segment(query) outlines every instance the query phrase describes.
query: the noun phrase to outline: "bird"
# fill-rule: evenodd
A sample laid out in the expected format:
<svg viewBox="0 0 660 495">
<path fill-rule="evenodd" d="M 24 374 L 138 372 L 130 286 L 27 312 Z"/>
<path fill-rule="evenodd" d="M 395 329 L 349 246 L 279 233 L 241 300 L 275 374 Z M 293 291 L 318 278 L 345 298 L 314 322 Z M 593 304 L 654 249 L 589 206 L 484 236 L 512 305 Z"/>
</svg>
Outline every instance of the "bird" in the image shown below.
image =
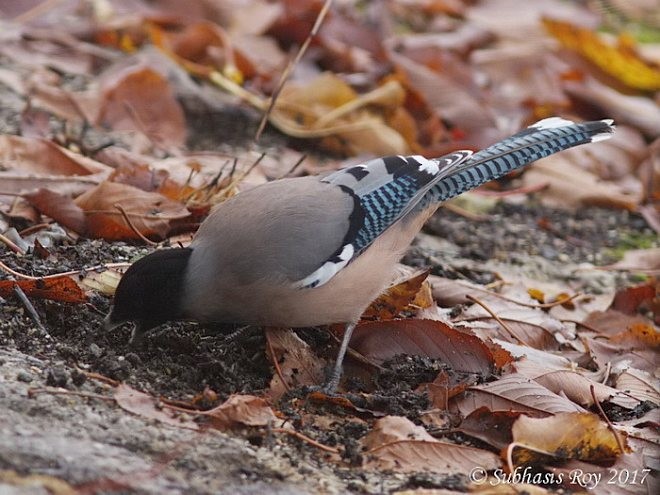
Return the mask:
<svg viewBox="0 0 660 495">
<path fill-rule="evenodd" d="M 242 192 L 216 206 L 202 223 L 188 247 L 159 249 L 133 263 L 122 277 L 116 289 L 112 306 L 104 321 L 105 329 L 112 329 L 128 321 L 136 322 L 130 341 L 141 338 L 144 333 L 168 321 L 177 320 L 194 320 L 205 323 L 225 323 L 292 328 L 345 324 L 345 329 L 334 365 L 322 389 L 332 394 L 339 384 L 343 361 L 355 326 L 370 303 L 390 285 L 396 265 L 426 221 L 444 201 L 542 158 L 571 147 L 608 139 L 616 129 L 611 119 L 578 123 L 559 117 L 550 117 L 539 121 L 517 133 L 476 153 L 468 150 L 457 151 L 438 158 L 428 159 L 421 156 L 391 156 L 375 159 L 327 174 L 275 180 Z"/>
</svg>

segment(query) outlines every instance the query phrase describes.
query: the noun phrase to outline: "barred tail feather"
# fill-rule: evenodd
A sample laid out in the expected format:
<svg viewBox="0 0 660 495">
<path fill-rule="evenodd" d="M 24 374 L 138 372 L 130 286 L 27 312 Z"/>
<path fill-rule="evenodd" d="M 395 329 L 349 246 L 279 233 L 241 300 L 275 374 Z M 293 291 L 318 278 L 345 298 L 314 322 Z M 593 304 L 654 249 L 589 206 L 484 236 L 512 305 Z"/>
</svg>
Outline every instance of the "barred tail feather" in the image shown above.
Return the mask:
<svg viewBox="0 0 660 495">
<path fill-rule="evenodd" d="M 613 121 L 609 119 L 581 123 L 577 123 L 556 117 L 552 117 L 538 122 L 518 133 L 474 154 L 467 160 L 433 186 L 419 206 L 423 208 L 432 203 L 445 201 L 466 191 L 503 176 L 534 161 L 572 147 L 587 143 L 600 141 L 611 137 L 615 129 Z"/>
</svg>

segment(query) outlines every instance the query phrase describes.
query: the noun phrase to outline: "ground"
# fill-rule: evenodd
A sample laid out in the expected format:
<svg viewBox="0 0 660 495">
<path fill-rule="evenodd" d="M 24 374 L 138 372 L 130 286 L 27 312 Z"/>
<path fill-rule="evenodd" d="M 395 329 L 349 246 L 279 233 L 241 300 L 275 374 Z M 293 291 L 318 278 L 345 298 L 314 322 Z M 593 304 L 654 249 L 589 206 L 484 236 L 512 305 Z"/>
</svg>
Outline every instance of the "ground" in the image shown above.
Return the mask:
<svg viewBox="0 0 660 495">
<path fill-rule="evenodd" d="M 234 336 L 235 327 L 208 328 L 194 323 L 170 323 L 150 333 L 142 347 L 129 347 L 129 325 L 107 332 L 101 323 L 111 304 L 110 298 L 94 294 L 85 305 L 31 299 L 43 328 L 31 318 L 24 304 L 12 296 L 0 302 L 0 494 L 80 493 L 201 494 L 222 493 L 381 493 L 420 487 L 463 489 L 468 481 L 465 475 L 447 476 L 369 472 L 361 469 L 358 439 L 369 430 L 360 416 L 329 404 L 305 403 L 306 390 L 295 390 L 273 405 L 286 421 L 321 444 L 340 447 L 341 456 L 326 453 L 296 437 L 261 428 L 200 432 L 161 423 L 125 412 L 112 401 L 109 387 L 95 375 L 124 382 L 137 389 L 167 399 L 188 401 L 208 388 L 216 393 L 218 403 L 235 393 L 261 394 L 268 386 L 274 371 L 266 350 L 264 332 L 254 327 Z M 429 266 L 434 274 L 465 278 L 484 285 L 494 280 L 496 273 L 509 271 L 579 287 L 592 293 L 611 292 L 622 282 L 614 272 L 574 269 L 583 262 L 602 266 L 615 260 L 622 250 L 654 238 L 641 216 L 626 211 L 585 208 L 577 212 L 543 208 L 531 194 L 521 203 L 500 202 L 482 222 L 442 209 L 430 221 L 403 260 L 413 266 Z M 37 276 L 111 263 L 132 261 L 150 250 L 143 246 L 97 240 L 70 240 L 50 249 L 50 256 L 44 260 L 36 253 L 19 256 L 0 244 L 0 261 L 22 273 Z M 371 409 L 416 418 L 416 412 L 426 407 L 425 397 L 410 392 L 442 364 L 422 359 L 394 359 L 381 373 Z M 191 149 L 208 150 L 218 146 L 218 135 L 222 130 L 222 146 L 239 155 L 246 139 L 254 135 L 258 116 L 240 109 L 211 112 L 187 102 Z M 0 84 L 0 132 L 17 135 L 23 101 Z M 309 329 L 298 332 L 318 354 L 332 359 L 337 347 L 324 329 Z M 304 415 L 322 412 L 328 423 L 324 430 L 308 426 Z M 262 142 L 271 149 L 291 142 L 271 130 Z M 91 147 L 104 141 L 95 129 L 86 135 Z M 468 439 L 455 436 L 454 441 L 465 443 Z"/>
<path fill-rule="evenodd" d="M 322 443 L 343 447 L 345 459 L 329 459 L 315 448 L 292 437 L 256 430 L 198 433 L 134 416 L 117 407 L 112 401 L 73 395 L 29 391 L 43 387 L 60 387 L 74 393 L 108 394 L 107 387 L 82 372 L 98 373 L 154 395 L 187 401 L 207 387 L 218 393 L 221 399 L 238 392 L 259 394 L 267 387 L 273 373 L 262 330 L 251 328 L 237 336 L 227 337 L 235 328 L 206 328 L 193 323 L 168 324 L 150 334 L 144 346 L 135 349 L 128 347 L 129 326 L 108 332 L 102 330 L 102 319 L 111 304 L 109 299 L 98 295 L 83 306 L 37 300 L 32 301 L 45 328 L 39 329 L 18 300 L 6 299 L 0 306 L 0 409 L 4 410 L 0 426 L 3 448 L 0 452 L 0 469 L 45 473 L 83 489 L 143 493 L 340 493 L 346 491 L 373 493 L 413 487 L 462 487 L 466 479 L 369 473 L 350 466 L 360 460 L 355 441 L 367 431 L 360 420 L 343 417 L 342 411 L 326 411 L 331 422 L 336 415 L 336 430 L 305 431 Z M 498 205 L 487 222 L 476 222 L 442 209 L 428 224 L 428 234 L 421 236 L 405 258 L 408 263 L 426 266 L 441 274 L 455 273 L 458 265 L 483 266 L 483 270 L 464 270 L 462 275 L 486 284 L 494 274 L 487 266 L 509 266 L 512 270 L 542 272 L 549 278 L 575 277 L 569 268 L 583 262 L 609 263 L 619 247 L 640 234 L 651 235 L 641 218 L 627 212 L 589 208 L 576 214 L 544 208 L 530 201 L 522 205 Z M 145 252 L 146 248 L 91 239 L 60 245 L 46 261 L 33 254 L 20 258 L 6 250 L 0 255 L 2 262 L 22 272 L 38 275 L 110 262 L 129 261 Z M 301 332 L 319 354 L 331 355 L 334 349 L 323 330 Z M 388 414 L 413 414 L 424 404 L 405 404 L 405 395 L 395 399 L 379 405 Z M 597 279 L 587 281 L 594 291 L 612 290 L 617 277 L 601 271 Z M 280 410 L 294 412 L 289 421 L 301 420 L 287 402 L 295 399 L 295 393 L 276 405 Z M 405 366 L 415 368 L 415 362 L 394 363 L 395 377 L 405 376 Z M 539 218 L 549 219 L 555 228 L 552 232 L 538 228 Z M 385 392 L 395 381 L 385 373 L 379 383 Z M 46 493 L 36 489 L 30 492 L 15 487 L 16 493 Z M 539 254 L 546 262 L 538 265 Z"/>
</svg>

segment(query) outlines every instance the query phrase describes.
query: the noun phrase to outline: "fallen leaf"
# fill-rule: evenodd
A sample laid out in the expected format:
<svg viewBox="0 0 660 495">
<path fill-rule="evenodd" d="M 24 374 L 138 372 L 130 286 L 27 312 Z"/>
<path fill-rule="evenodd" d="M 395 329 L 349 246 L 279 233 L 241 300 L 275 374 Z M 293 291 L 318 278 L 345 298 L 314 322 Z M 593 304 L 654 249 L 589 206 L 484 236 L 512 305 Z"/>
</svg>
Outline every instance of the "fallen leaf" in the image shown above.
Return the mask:
<svg viewBox="0 0 660 495">
<path fill-rule="evenodd" d="M 599 419 L 595 414 L 583 412 L 559 413 L 553 416 L 542 418 L 534 418 L 522 415 L 514 423 L 512 429 L 513 442 L 509 445 L 509 449 L 513 449 L 513 457 L 515 465 L 524 465 L 538 462 L 540 456 L 551 456 L 562 460 L 573 459 L 596 462 L 615 459 L 623 453 L 619 448 L 615 434 L 610 430 L 607 424 Z M 625 436 L 619 431 L 618 436 L 625 441 Z"/>
<path fill-rule="evenodd" d="M 660 388 L 658 384 L 658 380 L 649 373 L 632 368 L 628 368 L 617 377 L 615 381 L 615 387 L 619 390 L 641 401 L 645 400 L 656 404 L 660 404 Z"/>
<path fill-rule="evenodd" d="M 286 384 L 283 384 L 279 373 L 274 373 L 269 386 L 268 397 L 272 400 L 278 400 L 287 391 L 291 388 L 295 388 L 306 385 L 315 385 L 323 382 L 324 376 L 325 361 L 312 352 L 309 346 L 290 329 L 268 328 L 266 330 L 266 337 L 275 355 L 273 357 L 278 363 Z"/>
<path fill-rule="evenodd" d="M 656 273 L 660 273 L 660 248 L 647 248 L 649 249 L 627 250 L 624 254 L 623 259 L 618 262 L 608 266 L 602 267 L 603 269 L 620 270 L 635 272 L 639 272 L 651 274 Z"/>
<path fill-rule="evenodd" d="M 619 389 L 608 386 L 593 379 L 588 376 L 586 370 L 562 369 L 564 370 L 543 369 L 542 365 L 523 359 L 513 364 L 515 371 L 534 380 L 538 383 L 556 394 L 561 395 L 586 408 L 590 408 L 594 401 L 593 396 L 599 402 L 611 402 L 627 409 L 635 409 L 643 399 L 638 398 L 631 394 L 624 393 Z"/>
<path fill-rule="evenodd" d="M 464 394 L 453 399 L 450 403 L 450 409 L 457 411 L 466 416 L 481 407 L 486 407 L 491 410 L 507 410 L 535 414 L 555 414 L 561 412 L 580 412 L 585 411 L 581 407 L 562 396 L 554 393 L 531 379 L 518 374 L 508 374 L 491 383 L 469 387 Z"/>
<path fill-rule="evenodd" d="M 87 225 L 84 211 L 77 205 L 71 197 L 63 195 L 49 189 L 41 188 L 34 192 L 24 194 L 23 197 L 41 213 L 51 218 L 63 226 L 81 235 L 87 235 Z"/>
<path fill-rule="evenodd" d="M 549 185 L 538 193 L 543 202 L 551 206 L 563 208 L 576 208 L 588 205 L 606 206 L 634 210 L 641 200 L 641 194 L 630 194 L 623 188 L 613 183 L 606 183 L 599 180 L 595 175 L 579 168 L 568 159 L 566 155 L 560 156 L 550 156 L 538 162 L 523 174 L 523 183 L 527 186 L 543 182 Z"/>
<path fill-rule="evenodd" d="M 479 338 L 456 329 L 442 322 L 430 320 L 393 320 L 389 321 L 364 322 L 357 325 L 351 341 L 351 347 L 370 360 L 381 363 L 400 354 L 417 355 L 440 359 L 454 370 L 484 374 L 488 374 L 507 363 L 498 363 L 489 348 Z"/>
<path fill-rule="evenodd" d="M 512 426 L 521 414 L 520 412 L 506 411 L 491 411 L 486 407 L 482 407 L 475 410 L 466 417 L 461 423 L 457 430 L 485 442 L 498 449 L 502 449 L 512 442 Z"/>
<path fill-rule="evenodd" d="M 13 297 L 14 286 L 18 285 L 25 293 L 29 297 L 39 299 L 44 299 L 70 303 L 83 303 L 87 301 L 87 297 L 75 280 L 68 276 L 52 277 L 44 279 L 23 279 L 15 281 L 9 280 L 0 280 L 0 296 L 6 298 Z"/>
<path fill-rule="evenodd" d="M 500 466 L 500 462 L 496 455 L 488 451 L 439 441 L 430 436 L 423 428 L 415 425 L 406 418 L 389 416 L 384 418 L 377 420 L 372 431 L 364 439 L 364 444 L 368 449 L 364 454 L 364 467 L 403 472 L 429 471 L 435 473 L 449 474 L 455 472 L 467 472 L 476 465 L 488 470 L 494 469 Z"/>
<path fill-rule="evenodd" d="M 113 396 L 117 404 L 123 409 L 139 416 L 159 421 L 171 425 L 196 430 L 200 429 L 197 423 L 177 412 L 162 406 L 157 399 L 152 396 L 134 389 L 128 385 L 122 383 L 115 388 Z"/>
<path fill-rule="evenodd" d="M 432 302 L 432 298 L 429 286 L 425 282 L 431 270 L 424 270 L 416 273 L 404 280 L 396 283 L 391 286 L 374 301 L 371 304 L 363 314 L 362 318 L 370 319 L 385 320 L 393 319 L 398 316 L 411 305 L 417 308 L 426 308 L 431 306 Z"/>
<path fill-rule="evenodd" d="M 114 205 L 120 205 L 126 212 L 134 227 L 145 236 L 156 236 L 163 239 L 168 233 L 174 220 L 180 220 L 190 215 L 189 211 L 181 204 L 170 200 L 157 193 L 146 192 L 131 186 L 106 181 L 75 199 L 75 203 L 84 210 L 86 218 L 87 235 L 91 237 L 103 238 L 107 240 L 132 239 L 138 237 L 135 233 L 127 224 L 121 213 Z"/>
<path fill-rule="evenodd" d="M 578 53 L 593 63 L 605 72 L 611 75 L 631 88 L 652 91 L 660 90 L 660 69 L 651 65 L 641 58 L 632 42 L 620 36 L 618 46 L 613 46 L 605 41 L 596 33 L 590 29 L 586 29 L 570 22 L 556 20 L 545 17 L 542 21 L 546 29 L 566 47 Z"/>
<path fill-rule="evenodd" d="M 277 419 L 273 411 L 263 398 L 250 395 L 232 395 L 222 404 L 210 410 L 199 413 L 209 418 L 213 427 L 222 430 L 243 426 L 268 426 L 274 424 Z"/>
<path fill-rule="evenodd" d="M 138 66 L 126 68 L 115 73 L 106 74 L 103 81 L 103 95 L 96 124 L 110 127 L 116 130 L 136 131 L 148 136 L 150 140 L 165 149 L 179 148 L 186 143 L 186 125 L 183 110 L 176 99 L 168 81 L 160 73 L 146 66 Z"/>
</svg>

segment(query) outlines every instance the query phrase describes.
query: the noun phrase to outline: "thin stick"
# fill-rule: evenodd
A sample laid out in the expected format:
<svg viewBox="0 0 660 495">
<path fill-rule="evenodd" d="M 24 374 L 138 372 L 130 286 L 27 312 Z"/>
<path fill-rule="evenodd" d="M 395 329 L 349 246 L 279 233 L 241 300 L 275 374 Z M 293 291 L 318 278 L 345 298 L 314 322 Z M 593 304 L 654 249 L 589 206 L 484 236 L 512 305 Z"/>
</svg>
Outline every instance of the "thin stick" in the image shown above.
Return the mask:
<svg viewBox="0 0 660 495">
<path fill-rule="evenodd" d="M 4 243 L 11 250 L 18 254 L 25 254 L 25 250 L 24 250 L 3 234 L 0 234 L 0 242 Z"/>
<path fill-rule="evenodd" d="M 300 49 L 292 61 L 287 66 L 281 76 L 277 86 L 273 92 L 269 100 L 269 105 L 260 122 L 255 138 L 255 142 L 258 142 L 268 119 L 273 109 L 277 99 L 284 85 L 288 79 L 292 70 L 299 62 L 311 43 L 312 39 L 318 32 L 324 19 L 332 4 L 332 0 L 326 0 L 316 19 L 315 23 Z"/>
<path fill-rule="evenodd" d="M 303 154 L 297 161 L 290 170 L 289 170 L 285 173 L 276 179 L 281 179 L 286 177 L 292 174 L 304 161 L 307 157 L 307 155 Z"/>
<path fill-rule="evenodd" d="M 125 268 L 131 265 L 131 263 L 124 262 L 112 263 L 101 265 L 97 265 L 93 267 L 54 274 L 42 276 L 32 276 L 21 273 L 14 270 L 0 261 L 0 270 L 4 271 L 9 274 L 21 279 L 30 280 L 44 280 L 77 275 L 81 274 L 83 272 L 87 272 L 119 268 Z"/>
<path fill-rule="evenodd" d="M 283 385 L 287 392 L 290 391 L 290 388 L 284 377 L 282 370 L 279 364 L 271 341 L 269 337 L 269 332 L 265 333 L 268 351 L 271 356 L 276 373 L 280 379 Z"/>
<path fill-rule="evenodd" d="M 301 433 L 294 430 L 290 430 L 285 428 L 273 428 L 271 431 L 278 433 L 283 433 L 288 434 L 297 438 L 309 444 L 322 450 L 330 453 L 339 454 L 339 449 L 322 444 Z"/>
<path fill-rule="evenodd" d="M 590 391 L 595 404 L 605 422 L 607 423 L 608 427 L 614 436 L 621 453 L 625 453 L 625 449 L 622 441 L 618 433 L 609 419 L 602 408 L 595 394 L 595 388 L 592 383 L 590 386 Z"/>
<path fill-rule="evenodd" d="M 468 294 L 466 298 L 481 306 L 485 310 L 505 329 L 508 333 L 522 344 L 528 345 L 524 340 L 517 336 L 509 326 L 498 316 L 484 303 L 477 298 L 473 296 Z"/>
<path fill-rule="evenodd" d="M 95 372 L 89 372 L 84 370 L 80 370 L 85 376 L 89 378 L 100 382 L 113 387 L 117 387 L 120 383 L 120 382 Z"/>
<path fill-rule="evenodd" d="M 155 247 L 159 245 L 159 244 L 149 239 L 140 232 L 135 226 L 130 219 L 126 211 L 120 204 L 116 203 L 113 206 L 120 211 L 124 219 L 133 232 L 144 242 L 149 245 Z"/>
<path fill-rule="evenodd" d="M 27 296 L 21 287 L 15 282 L 13 286 L 13 291 L 16 296 L 21 302 L 27 311 L 32 320 L 33 320 L 40 330 L 46 333 L 48 333 L 46 329 L 42 323 L 38 314 L 36 310 Z"/>
<path fill-rule="evenodd" d="M 19 232 L 19 236 L 23 237 L 27 236 L 33 233 L 49 227 L 52 223 L 39 223 L 41 224 L 36 224 L 26 228 Z"/>
<path fill-rule="evenodd" d="M 554 307 L 576 299 L 580 297 L 584 295 L 578 292 L 567 298 L 551 302 L 552 303 L 528 303 L 511 298 L 473 285 L 461 284 L 461 281 L 456 281 L 457 284 L 467 287 L 472 290 L 479 291 L 493 296 L 525 307 L 543 309 L 552 308 Z"/>
</svg>

